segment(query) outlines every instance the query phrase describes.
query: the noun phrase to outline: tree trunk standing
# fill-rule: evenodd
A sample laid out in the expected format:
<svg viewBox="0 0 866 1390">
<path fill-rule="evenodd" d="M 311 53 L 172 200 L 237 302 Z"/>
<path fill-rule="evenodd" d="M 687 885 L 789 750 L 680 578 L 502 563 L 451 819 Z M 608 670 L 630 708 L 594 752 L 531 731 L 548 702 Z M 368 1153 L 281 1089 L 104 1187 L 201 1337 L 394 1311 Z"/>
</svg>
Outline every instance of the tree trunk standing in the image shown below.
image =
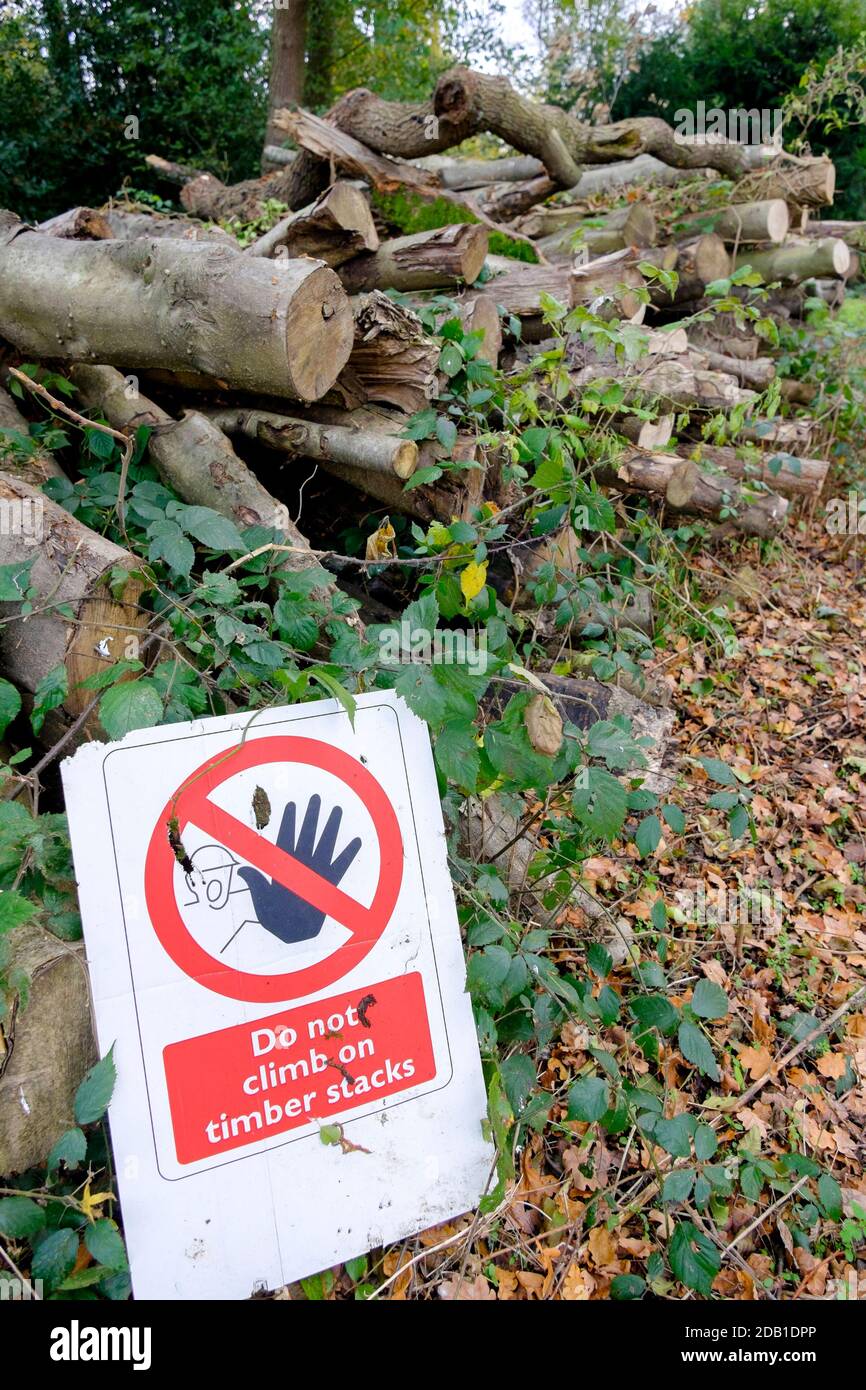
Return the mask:
<svg viewBox="0 0 866 1390">
<path fill-rule="evenodd" d="M 333 270 L 306 259 L 273 261 L 243 256 L 223 246 L 176 239 L 84 242 L 63 240 L 28 231 L 16 220 L 0 230 L 0 330 L 17 348 L 38 358 L 96 362 L 132 369 L 151 367 L 198 371 L 238 389 L 308 400 L 325 395 L 348 359 L 355 334 L 351 306 Z"/>
<path fill-rule="evenodd" d="M 304 105 L 321 109 L 329 105 L 333 99 L 335 49 L 334 42 L 337 13 L 340 7 L 340 0 L 314 0 L 307 17 L 306 58 L 303 98 Z"/>
<path fill-rule="evenodd" d="M 306 31 L 307 25 L 307 0 L 272 0 L 273 8 L 268 105 L 268 116 L 265 144 L 280 144 L 283 136 L 272 121 L 273 113 L 286 106 L 300 104 L 304 96 Z"/>
</svg>

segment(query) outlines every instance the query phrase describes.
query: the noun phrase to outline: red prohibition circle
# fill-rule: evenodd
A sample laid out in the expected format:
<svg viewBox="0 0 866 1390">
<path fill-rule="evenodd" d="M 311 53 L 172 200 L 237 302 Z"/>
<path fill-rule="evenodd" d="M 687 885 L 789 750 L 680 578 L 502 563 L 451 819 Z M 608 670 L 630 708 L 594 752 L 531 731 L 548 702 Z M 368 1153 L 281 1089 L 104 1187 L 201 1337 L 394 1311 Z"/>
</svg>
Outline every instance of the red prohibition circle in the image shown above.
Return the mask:
<svg viewBox="0 0 866 1390">
<path fill-rule="evenodd" d="M 251 1002 L 279 1002 L 302 997 L 332 985 L 363 960 L 382 935 L 397 902 L 403 875 L 403 843 L 397 816 L 381 785 L 361 763 L 334 746 L 305 737 L 280 735 L 253 739 L 231 751 L 216 753 L 188 776 L 163 810 L 151 836 L 145 863 L 145 894 L 150 920 L 164 949 L 179 968 L 204 987 L 223 996 Z M 352 932 L 351 938 L 324 960 L 296 971 L 271 976 L 239 971 L 212 956 L 191 936 L 178 908 L 174 885 L 175 855 L 169 840 L 170 821 L 176 820 L 181 841 L 186 827 L 195 823 L 214 839 L 342 923 Z M 361 799 L 372 819 L 377 836 L 380 860 L 379 880 L 369 909 L 211 801 L 208 795 L 230 778 L 252 767 L 274 762 L 293 763 L 319 768 L 336 776 Z"/>
</svg>

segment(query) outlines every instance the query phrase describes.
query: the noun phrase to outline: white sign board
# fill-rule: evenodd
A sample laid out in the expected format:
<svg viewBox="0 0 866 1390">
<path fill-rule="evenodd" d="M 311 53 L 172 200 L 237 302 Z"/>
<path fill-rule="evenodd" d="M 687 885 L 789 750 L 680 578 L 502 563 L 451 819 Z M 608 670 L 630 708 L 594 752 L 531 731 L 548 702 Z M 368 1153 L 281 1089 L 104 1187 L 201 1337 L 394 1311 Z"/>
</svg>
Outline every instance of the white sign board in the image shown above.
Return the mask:
<svg viewBox="0 0 866 1390">
<path fill-rule="evenodd" d="M 138 1298 L 239 1299 L 321 1270 L 475 1207 L 488 1179 L 493 1152 L 481 1133 L 486 1104 L 428 731 L 392 691 L 359 696 L 354 728 L 337 701 L 325 701 L 139 731 L 114 744 L 88 744 L 62 765 L 101 1053 L 114 1046 L 118 1077 L 109 1117 L 135 1293 Z"/>
</svg>

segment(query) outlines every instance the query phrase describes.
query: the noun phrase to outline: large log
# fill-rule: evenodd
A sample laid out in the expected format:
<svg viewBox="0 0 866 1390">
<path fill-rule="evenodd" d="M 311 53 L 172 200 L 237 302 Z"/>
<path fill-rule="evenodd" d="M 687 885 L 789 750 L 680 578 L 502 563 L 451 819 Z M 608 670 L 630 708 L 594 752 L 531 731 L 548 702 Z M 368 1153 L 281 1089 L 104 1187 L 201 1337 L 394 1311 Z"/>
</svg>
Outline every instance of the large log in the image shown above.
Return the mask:
<svg viewBox="0 0 866 1390">
<path fill-rule="evenodd" d="M 240 434 L 291 457 L 303 457 L 325 462 L 343 463 L 361 472 L 390 474 L 405 481 L 417 468 L 419 452 L 415 443 L 398 435 L 364 429 L 362 425 L 348 426 L 330 425 L 265 411 L 242 408 L 224 408 L 207 411 L 208 417 L 218 429 L 230 435 Z"/>
<path fill-rule="evenodd" d="M 518 183 L 500 183 L 467 192 L 488 217 L 498 222 L 510 222 L 556 191 L 557 185 L 545 174 L 534 179 Z"/>
<path fill-rule="evenodd" d="M 478 224 L 459 223 L 384 242 L 377 251 L 359 255 L 340 266 L 340 277 L 349 293 L 388 288 L 403 291 L 433 288 L 454 288 L 464 283 L 473 284 L 480 273 L 487 253 L 489 236 L 486 228 Z"/>
<path fill-rule="evenodd" d="M 639 255 L 626 248 L 600 257 L 585 264 L 574 266 L 571 279 L 571 305 L 585 304 L 598 316 L 604 318 L 624 318 L 634 323 L 642 323 L 647 306 L 635 291 L 643 288 L 647 282 L 638 267 Z"/>
<path fill-rule="evenodd" d="M 827 219 L 813 220 L 810 216 L 803 230 L 803 235 L 811 237 L 831 237 L 843 240 L 851 248 L 857 250 L 866 250 L 866 221 L 851 221 Z"/>
<path fill-rule="evenodd" d="M 534 238 L 545 238 L 580 232 L 593 253 L 600 255 L 629 245 L 652 246 L 656 240 L 657 224 L 651 205 L 636 202 L 598 218 L 589 218 L 582 208 L 571 205 L 552 205 L 534 208 L 516 223 L 517 229 Z"/>
<path fill-rule="evenodd" d="M 241 528 L 259 525 L 290 532 L 291 543 L 307 548 L 307 544 L 288 520 L 286 507 L 277 501 L 237 455 L 223 434 L 204 413 L 189 409 L 177 420 L 136 390 L 131 391 L 127 380 L 113 367 L 80 365 L 70 367 L 70 376 L 85 406 L 103 415 L 114 428 L 130 434 L 143 425 L 151 429 L 147 448 L 161 479 L 187 503 L 209 507 L 234 521 Z"/>
<path fill-rule="evenodd" d="M 634 158 L 613 164 L 608 164 L 584 169 L 577 184 L 568 191 L 569 200 L 576 202 L 592 198 L 617 194 L 634 187 L 671 186 L 684 181 L 713 176 L 713 171 L 707 168 L 675 168 L 648 154 L 641 154 Z"/>
<path fill-rule="evenodd" d="M 731 257 L 722 239 L 711 232 L 677 244 L 678 255 L 676 263 L 677 285 L 672 295 L 661 283 L 653 282 L 650 292 L 653 305 L 661 307 L 699 299 L 704 293 L 707 284 L 729 276 L 731 269 Z"/>
<path fill-rule="evenodd" d="M 497 135 L 514 148 L 539 160 L 556 183 L 569 189 L 579 182 L 582 163 L 600 164 L 650 153 L 678 169 L 693 170 L 710 167 L 737 178 L 749 165 L 741 146 L 691 147 L 679 144 L 671 127 L 656 117 L 641 117 L 593 129 L 560 108 L 531 101 L 517 93 L 507 80 L 456 66 L 440 78 L 432 100 L 420 102 L 389 102 L 362 88 L 345 93 L 327 115 L 329 124 L 376 152 L 408 161 L 443 152 L 486 130 Z M 277 195 L 293 207 L 302 206 L 320 191 L 327 171 L 321 165 L 331 151 L 313 149 L 284 121 L 279 128 L 289 131 L 304 149 L 287 173 Z"/>
<path fill-rule="evenodd" d="M 778 198 L 745 203 L 732 204 L 717 210 L 710 207 L 696 217 L 676 221 L 677 235 L 699 234 L 705 232 L 713 232 L 728 244 L 737 246 L 768 242 L 778 244 L 783 242 L 789 231 L 790 217 L 788 206 L 783 199 Z"/>
<path fill-rule="evenodd" d="M 696 367 L 679 357 L 647 359 L 630 367 L 613 370 L 610 364 L 604 362 L 590 364 L 570 374 L 574 389 L 579 390 L 600 380 L 614 380 L 624 387 L 626 406 L 650 398 L 659 398 L 667 404 L 686 409 L 695 407 L 710 411 L 729 410 L 738 405 L 750 403 L 757 398 L 755 392 L 742 389 L 732 375 Z"/>
<path fill-rule="evenodd" d="M 755 170 L 744 177 L 735 188 L 737 202 L 782 198 L 790 205 L 811 208 L 831 205 L 834 199 L 836 175 L 835 166 L 827 157 L 798 157 L 783 153 L 767 167 Z"/>
<path fill-rule="evenodd" d="M 359 188 L 345 181 L 337 180 L 310 206 L 290 214 L 245 248 L 245 254 L 267 257 L 282 255 L 291 257 L 308 256 L 322 261 L 332 267 L 340 266 L 358 253 L 375 251 L 380 244 L 367 199 Z"/>
<path fill-rule="evenodd" d="M 784 524 L 789 504 L 786 499 L 770 493 L 754 497 L 737 481 L 725 475 L 702 471 L 693 460 L 681 458 L 677 455 L 633 453 L 602 475 L 611 485 L 661 498 L 671 510 L 729 522 L 740 531 L 765 538 L 775 535 Z"/>
<path fill-rule="evenodd" d="M 138 574 L 142 565 L 138 558 L 97 533 L 27 483 L 6 473 L 0 475 L 0 505 L 7 516 L 24 513 L 38 520 L 39 536 L 34 538 L 30 527 L 0 526 L 0 565 L 30 566 L 21 578 L 22 601 L 1 604 L 4 620 L 0 628 L 0 671 L 23 691 L 34 693 L 41 680 L 57 666 L 66 665 L 69 692 L 62 705 L 69 714 L 78 715 L 92 699 L 92 692 L 80 689 L 78 683 L 128 654 L 146 630 L 146 615 L 137 604 L 145 586 Z M 115 598 L 117 575 L 128 572 L 120 598 Z M 30 590 L 26 612 L 21 612 L 26 589 Z"/>
<path fill-rule="evenodd" d="M 778 281 L 789 285 L 813 278 L 833 277 L 844 279 L 850 266 L 851 252 L 844 240 L 829 238 L 790 240 L 785 245 L 764 251 L 745 251 L 738 254 L 735 259 L 737 270 L 747 265 L 760 274 L 767 283 Z"/>
<path fill-rule="evenodd" d="M 51 453 L 37 446 L 30 436 L 28 422 L 18 410 L 11 396 L 0 386 L 0 466 L 6 472 L 38 489 L 51 477 L 64 477 L 63 471 Z"/>
<path fill-rule="evenodd" d="M 744 359 L 707 349 L 703 349 L 690 354 L 688 359 L 697 366 L 706 367 L 713 371 L 725 373 L 732 376 L 743 386 L 758 392 L 765 390 L 776 377 L 776 368 L 771 359 L 765 357 L 750 359 Z"/>
<path fill-rule="evenodd" d="M 0 1030 L 0 1173 L 8 1177 L 42 1165 L 54 1144 L 71 1127 L 76 1089 L 97 1057 L 91 1022 L 88 982 L 83 945 L 61 941 L 36 923 L 27 923 L 8 935 L 7 975 L 30 982 L 12 989 Z"/>
<path fill-rule="evenodd" d="M 706 322 L 696 322 L 688 328 L 688 341 L 691 346 L 744 360 L 752 360 L 759 355 L 761 341 L 750 327 L 737 325 L 730 314 L 725 314 Z"/>
<path fill-rule="evenodd" d="M 7 213 L 0 229 L 0 332 L 19 349 L 40 359 L 64 358 L 130 368 L 192 369 L 224 381 L 229 387 L 301 399 L 317 399 L 329 389 L 350 355 L 354 332 L 351 305 L 332 269 L 305 259 L 271 262 L 255 257 L 242 257 L 224 247 L 175 239 L 85 242 L 62 240 L 27 230 Z"/>
<path fill-rule="evenodd" d="M 726 474 L 734 478 L 761 481 L 786 497 L 815 496 L 821 493 L 829 468 L 829 460 L 793 456 L 785 453 L 777 454 L 770 450 L 763 452 L 754 448 L 710 445 L 702 441 L 693 445 L 684 445 L 676 450 L 680 457 L 694 459 L 699 465 L 705 462 L 722 469 Z"/>
<path fill-rule="evenodd" d="M 482 187 L 503 182 L 527 182 L 545 175 L 545 169 L 541 161 L 530 156 L 512 156 L 490 159 L 473 159 L 449 157 L 436 154 L 418 158 L 414 161 L 418 166 L 436 173 L 444 187 L 456 190 L 475 190 Z"/>
</svg>

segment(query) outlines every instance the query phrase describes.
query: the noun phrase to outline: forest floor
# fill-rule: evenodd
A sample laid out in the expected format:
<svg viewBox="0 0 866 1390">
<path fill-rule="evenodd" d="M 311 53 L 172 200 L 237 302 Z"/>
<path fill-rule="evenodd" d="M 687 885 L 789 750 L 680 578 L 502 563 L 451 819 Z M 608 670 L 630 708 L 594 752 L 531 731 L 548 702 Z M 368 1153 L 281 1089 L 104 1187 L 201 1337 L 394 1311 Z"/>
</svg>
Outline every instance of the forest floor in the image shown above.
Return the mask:
<svg viewBox="0 0 866 1390">
<path fill-rule="evenodd" d="M 691 1113 L 715 1128 L 721 1165 L 727 1152 L 754 1159 L 751 1182 L 703 1214 L 688 1213 L 723 1253 L 712 1291 L 726 1299 L 866 1297 L 854 1250 L 866 1235 L 866 1087 L 866 1001 L 860 992 L 866 978 L 866 627 L 864 554 L 859 539 L 828 537 L 821 515 L 793 527 L 756 570 L 747 561 L 749 548 L 705 550 L 694 559 L 693 583 L 706 595 L 728 596 L 736 652 L 681 637 L 657 665 L 676 681 L 673 763 L 687 769 L 695 832 L 656 852 L 656 877 L 636 873 L 635 847 L 589 860 L 582 867 L 587 886 L 632 922 L 643 957 L 659 942 L 650 915 L 658 893 L 683 906 L 681 926 L 669 921 L 664 958 L 674 1002 L 704 976 L 723 987 L 731 1001 L 728 1015 L 713 1027 L 729 1109 L 706 1106 L 685 1081 L 689 1067 L 671 1043 L 662 1058 L 666 1089 L 674 1098 L 674 1113 Z M 614 1278 L 652 1267 L 652 1251 L 671 1221 L 654 1179 L 661 1154 L 634 1131 L 614 1139 L 554 1108 L 544 1129 L 529 1133 L 517 1158 L 520 1184 L 496 1212 L 438 1227 L 382 1254 L 370 1276 L 386 1280 L 375 1295 L 394 1298 L 523 1299 L 607 1298 Z M 838 1240 L 821 1246 L 819 1209 L 800 1192 L 809 1175 L 808 1159 L 797 1182 L 768 1206 L 760 1165 L 792 1150 L 812 1155 L 838 1184 L 847 1217 Z M 736 842 L 707 815 L 699 792 L 700 755 L 728 762 L 749 792 L 756 833 Z M 569 1023 L 549 1053 L 539 1084 L 560 1098 L 590 1057 L 591 1037 L 581 1024 Z M 621 1070 L 637 1082 L 649 1066 L 624 1027 L 606 1032 Z M 798 1045 L 851 996 L 861 1006 L 803 1048 Z M 658 1295 L 673 1291 L 661 1270 L 650 1286 Z M 790 1064 L 779 1070 L 779 1059 L 797 1050 Z M 343 1294 L 339 1275 L 330 1296 Z M 569 967 L 567 946 L 558 961 Z"/>
</svg>

